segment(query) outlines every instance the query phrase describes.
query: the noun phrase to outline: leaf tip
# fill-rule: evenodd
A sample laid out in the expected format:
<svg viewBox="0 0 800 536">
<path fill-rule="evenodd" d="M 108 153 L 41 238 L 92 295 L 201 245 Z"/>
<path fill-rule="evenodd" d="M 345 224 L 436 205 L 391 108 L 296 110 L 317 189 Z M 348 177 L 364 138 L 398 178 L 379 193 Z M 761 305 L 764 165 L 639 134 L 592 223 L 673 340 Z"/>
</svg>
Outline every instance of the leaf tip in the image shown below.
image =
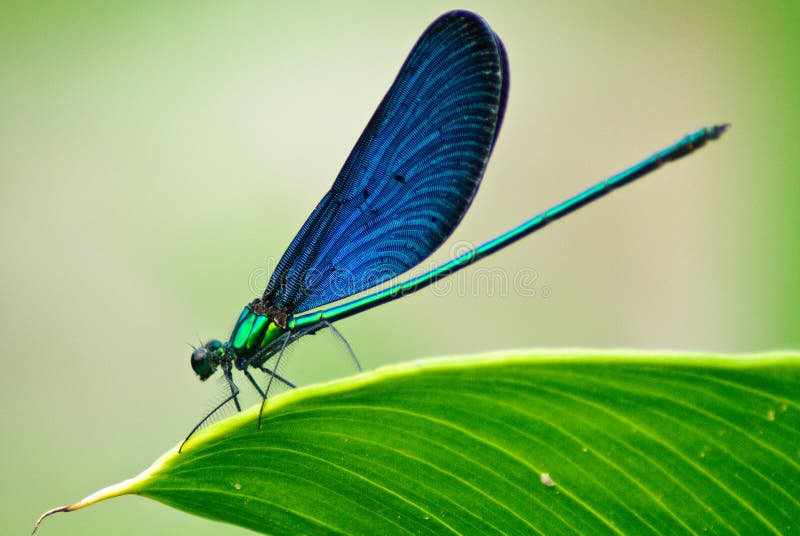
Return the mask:
<svg viewBox="0 0 800 536">
<path fill-rule="evenodd" d="M 32 530 L 31 535 L 35 534 L 39 526 L 43 520 L 53 514 L 61 512 L 67 512 L 71 511 L 72 507 L 70 506 L 63 506 L 54 508 L 43 513 L 36 521 L 34 525 Z"/>
<path fill-rule="evenodd" d="M 160 458 L 153 466 L 136 477 L 115 484 L 102 489 L 73 504 L 54 508 L 42 514 L 35 523 L 31 534 L 35 534 L 39 526 L 44 519 L 56 513 L 63 512 L 69 512 L 87 507 L 98 502 L 111 498 L 127 494 L 136 492 L 136 486 L 148 478 L 158 464 L 163 462 Z"/>
</svg>

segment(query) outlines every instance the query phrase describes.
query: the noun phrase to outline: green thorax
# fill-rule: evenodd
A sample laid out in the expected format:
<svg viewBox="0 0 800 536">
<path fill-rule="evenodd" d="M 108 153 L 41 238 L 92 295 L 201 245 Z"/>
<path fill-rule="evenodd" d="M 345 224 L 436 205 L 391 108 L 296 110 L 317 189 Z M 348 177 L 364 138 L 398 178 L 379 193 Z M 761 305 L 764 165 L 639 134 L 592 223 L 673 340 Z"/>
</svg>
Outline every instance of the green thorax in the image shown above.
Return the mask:
<svg viewBox="0 0 800 536">
<path fill-rule="evenodd" d="M 234 328 L 229 340 L 229 346 L 239 359 L 247 359 L 276 340 L 285 330 L 277 325 L 267 314 L 257 314 L 250 305 L 246 305 Z"/>
</svg>

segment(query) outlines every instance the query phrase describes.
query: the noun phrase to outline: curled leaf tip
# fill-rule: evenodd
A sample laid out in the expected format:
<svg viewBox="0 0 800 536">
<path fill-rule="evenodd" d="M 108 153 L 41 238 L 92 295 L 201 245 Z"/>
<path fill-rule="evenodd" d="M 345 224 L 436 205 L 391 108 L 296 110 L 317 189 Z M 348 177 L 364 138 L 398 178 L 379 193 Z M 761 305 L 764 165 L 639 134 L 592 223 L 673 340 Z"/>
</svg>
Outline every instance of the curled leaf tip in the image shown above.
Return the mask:
<svg viewBox="0 0 800 536">
<path fill-rule="evenodd" d="M 69 506 L 63 506 L 54 508 L 43 513 L 36 521 L 33 528 L 31 535 L 35 534 L 39 526 L 43 520 L 53 514 L 61 512 L 69 512 L 72 508 Z"/>
<path fill-rule="evenodd" d="M 115 484 L 102 489 L 86 497 L 75 503 L 65 506 L 54 508 L 42 514 L 35 523 L 31 534 L 34 534 L 43 520 L 53 514 L 61 512 L 69 512 L 81 509 L 107 499 L 123 495 L 134 492 L 136 486 L 149 477 L 151 473 L 162 463 L 161 458 L 149 468 L 136 477 Z"/>
</svg>

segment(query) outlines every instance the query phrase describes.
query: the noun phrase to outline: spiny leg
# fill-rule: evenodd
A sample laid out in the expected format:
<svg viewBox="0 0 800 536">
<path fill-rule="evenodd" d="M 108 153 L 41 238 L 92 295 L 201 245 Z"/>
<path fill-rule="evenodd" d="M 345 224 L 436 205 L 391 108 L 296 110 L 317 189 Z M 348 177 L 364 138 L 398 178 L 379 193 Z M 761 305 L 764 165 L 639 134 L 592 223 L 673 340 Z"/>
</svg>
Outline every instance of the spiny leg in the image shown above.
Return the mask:
<svg viewBox="0 0 800 536">
<path fill-rule="evenodd" d="M 265 398 L 265 394 L 262 390 L 258 384 L 249 372 L 248 370 L 243 371 L 248 380 L 250 381 L 254 388 L 258 391 L 262 398 L 262 399 Z"/>
<path fill-rule="evenodd" d="M 258 369 L 271 376 L 273 376 L 279 381 L 290 388 L 296 388 L 296 385 L 292 382 L 279 374 L 273 370 L 266 368 L 263 364 L 258 367 Z"/>
<path fill-rule="evenodd" d="M 213 415 L 225 405 L 232 400 L 236 401 L 237 409 L 239 406 L 237 396 L 239 392 L 238 388 L 230 381 L 232 391 L 231 395 L 227 397 L 202 419 L 190 432 L 181 444 L 178 450 L 179 455 L 181 453 L 182 449 L 193 434 Z"/>
<path fill-rule="evenodd" d="M 270 378 L 263 396 L 258 419 L 258 429 L 261 429 L 262 416 L 267 397 L 271 388 L 272 383 L 276 376 L 277 372 L 270 373 Z M 292 337 L 291 338 L 292 332 L 287 333 L 282 345 L 273 370 L 277 371 L 281 360 L 285 350 Z"/>
<path fill-rule="evenodd" d="M 237 411 L 237 412 L 241 412 L 241 408 L 240 404 L 238 400 L 239 389 L 232 380 L 232 375 L 230 367 L 224 370 L 224 376 L 227 381 L 228 382 Z"/>
<path fill-rule="evenodd" d="M 346 348 L 358 371 L 358 372 L 362 372 L 362 368 L 350 345 L 339 331 L 329 322 L 324 320 L 323 325 L 331 330 L 340 341 L 344 344 Z"/>
<path fill-rule="evenodd" d="M 266 373 L 271 376 L 275 376 L 278 381 L 291 388 L 295 388 L 297 386 L 291 382 L 280 375 L 266 368 L 262 365 L 258 367 L 258 368 Z M 254 387 L 259 393 L 261 395 L 262 399 L 265 398 L 265 394 L 260 387 L 257 382 L 250 373 L 249 370 L 242 371 Z"/>
</svg>

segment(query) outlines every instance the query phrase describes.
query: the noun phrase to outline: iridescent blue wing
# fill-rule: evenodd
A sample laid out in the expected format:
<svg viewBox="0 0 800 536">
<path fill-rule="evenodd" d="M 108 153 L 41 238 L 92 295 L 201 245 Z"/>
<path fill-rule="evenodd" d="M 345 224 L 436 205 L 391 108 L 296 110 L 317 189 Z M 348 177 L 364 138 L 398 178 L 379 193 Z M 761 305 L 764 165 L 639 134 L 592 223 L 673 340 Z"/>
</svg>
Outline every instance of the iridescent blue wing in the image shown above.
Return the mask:
<svg viewBox="0 0 800 536">
<path fill-rule="evenodd" d="M 324 305 L 367 289 L 404 272 L 423 261 L 445 241 L 463 217 L 478 188 L 502 122 L 508 91 L 508 64 L 502 43 L 484 20 L 471 12 L 455 11 L 441 16 L 422 34 L 348 158 L 333 185 L 309 217 L 279 262 L 264 294 L 264 301 L 293 314 Z"/>
</svg>

